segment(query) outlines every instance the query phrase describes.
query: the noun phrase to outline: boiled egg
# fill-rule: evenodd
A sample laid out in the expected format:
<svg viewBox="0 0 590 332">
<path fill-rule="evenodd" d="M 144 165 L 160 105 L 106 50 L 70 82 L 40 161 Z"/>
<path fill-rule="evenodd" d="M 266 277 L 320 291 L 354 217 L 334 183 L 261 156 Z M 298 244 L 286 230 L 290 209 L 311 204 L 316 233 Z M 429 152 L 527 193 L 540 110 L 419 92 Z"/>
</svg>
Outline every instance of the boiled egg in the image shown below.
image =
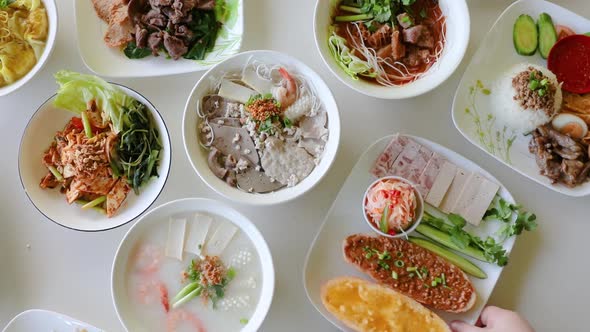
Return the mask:
<svg viewBox="0 0 590 332">
<path fill-rule="evenodd" d="M 567 135 L 575 139 L 581 139 L 587 135 L 588 131 L 588 126 L 584 120 L 577 116 L 573 114 L 565 113 L 561 113 L 554 117 L 552 121 L 552 125 L 554 129 L 565 135 Z"/>
</svg>

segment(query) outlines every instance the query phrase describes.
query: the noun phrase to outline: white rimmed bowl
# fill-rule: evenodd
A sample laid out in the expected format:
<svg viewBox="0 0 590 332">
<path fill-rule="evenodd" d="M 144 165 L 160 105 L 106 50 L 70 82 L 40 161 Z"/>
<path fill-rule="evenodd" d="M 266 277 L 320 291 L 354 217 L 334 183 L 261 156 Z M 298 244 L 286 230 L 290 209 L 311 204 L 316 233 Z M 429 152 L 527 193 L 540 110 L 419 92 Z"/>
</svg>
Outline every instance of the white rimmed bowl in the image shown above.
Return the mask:
<svg viewBox="0 0 590 332">
<path fill-rule="evenodd" d="M 48 173 L 42 162 L 42 156 L 53 140 L 56 132 L 62 130 L 66 124 L 76 114 L 53 106 L 54 95 L 47 100 L 39 107 L 26 126 L 20 144 L 18 164 L 20 178 L 22 186 L 33 205 L 46 217 L 55 223 L 74 230 L 83 231 L 100 231 L 112 229 L 128 223 L 143 213 L 150 207 L 160 194 L 166 182 L 169 173 L 171 161 L 171 147 L 169 133 L 162 117 L 153 104 L 139 93 L 125 86 L 117 85 L 123 92 L 144 104 L 149 110 L 156 124 L 163 145 L 158 173 L 160 177 L 151 179 L 141 190 L 140 195 L 136 195 L 131 190 L 122 206 L 113 217 L 109 218 L 105 215 L 93 210 L 83 210 L 76 204 L 68 205 L 64 195 L 60 193 L 58 189 L 41 189 L 39 184 L 43 176 Z"/>
<path fill-rule="evenodd" d="M 439 4 L 446 19 L 446 41 L 443 53 L 439 60 L 429 69 L 425 75 L 413 82 L 397 87 L 386 87 L 360 79 L 355 80 L 346 74 L 331 55 L 328 44 L 329 28 L 332 24 L 332 14 L 335 7 L 339 4 L 341 0 L 317 0 L 314 17 L 314 30 L 316 45 L 324 62 L 336 77 L 345 84 L 358 92 L 368 96 L 384 99 L 400 99 L 418 96 L 430 91 L 444 82 L 457 69 L 463 58 L 469 41 L 470 29 L 470 18 L 466 0 L 440 0 Z"/>
<path fill-rule="evenodd" d="M 63 314 L 51 311 L 39 309 L 31 309 L 20 313 L 11 320 L 1 332 L 16 332 L 39 331 L 44 331 L 48 330 L 55 331 L 76 331 L 99 332 L 104 332 L 104 331 L 88 324 Z"/>
<path fill-rule="evenodd" d="M 53 50 L 58 28 L 58 15 L 55 0 L 41 0 L 45 7 L 48 20 L 48 33 L 45 47 L 40 57 L 34 67 L 24 76 L 15 82 L 9 85 L 0 88 L 0 97 L 10 94 L 23 86 L 28 82 L 42 69 L 49 58 Z"/>
<path fill-rule="evenodd" d="M 314 187 L 326 174 L 334 161 L 338 148 L 340 137 L 340 119 L 337 104 L 329 88 L 319 75 L 302 62 L 288 55 L 273 51 L 262 50 L 241 53 L 218 64 L 205 73 L 193 89 L 185 107 L 182 129 L 184 147 L 190 162 L 194 169 L 203 181 L 212 189 L 221 195 L 236 202 L 253 205 L 268 205 L 277 204 L 292 200 L 302 195 Z M 216 177 L 207 164 L 207 151 L 199 145 L 198 126 L 200 119 L 197 114 L 197 105 L 202 98 L 213 90 L 213 83 L 212 77 L 218 77 L 223 73 L 241 69 L 252 57 L 263 62 L 280 64 L 294 70 L 306 78 L 315 88 L 328 115 L 328 123 L 329 137 L 325 147 L 323 156 L 320 162 L 306 178 L 295 186 L 281 189 L 275 192 L 260 194 L 248 193 L 228 185 L 222 180 Z"/>
<path fill-rule="evenodd" d="M 133 315 L 133 308 L 127 298 L 127 289 L 125 275 L 131 250 L 147 228 L 166 220 L 172 215 L 181 213 L 202 212 L 223 217 L 230 221 L 249 237 L 254 245 L 260 259 L 262 274 L 262 279 L 261 295 L 254 313 L 243 328 L 243 332 L 257 331 L 263 322 L 270 307 L 274 295 L 275 277 L 274 267 L 271 254 L 267 244 L 262 235 L 251 221 L 231 207 L 215 200 L 200 198 L 187 198 L 169 202 L 155 208 L 145 215 L 129 229 L 119 246 L 113 262 L 111 280 L 111 289 L 114 305 L 119 319 L 128 331 L 147 331 Z"/>
<path fill-rule="evenodd" d="M 362 205 L 362 209 L 364 218 L 366 222 L 371 228 L 374 231 L 380 235 L 391 238 L 397 238 L 404 237 L 408 234 L 412 233 L 420 223 L 422 219 L 424 211 L 424 204 L 422 196 L 413 183 L 406 179 L 401 177 L 395 176 L 386 176 L 376 180 L 368 186 L 363 196 Z M 415 217 L 413 222 L 408 229 L 404 230 L 403 232 L 399 232 L 393 235 L 383 232 L 377 227 L 373 223 L 369 218 L 367 214 L 366 207 L 367 197 L 369 190 L 379 183 L 388 181 L 389 180 L 393 180 L 402 182 L 407 184 L 411 186 L 414 191 L 416 198 L 417 202 L 415 212 Z"/>
</svg>

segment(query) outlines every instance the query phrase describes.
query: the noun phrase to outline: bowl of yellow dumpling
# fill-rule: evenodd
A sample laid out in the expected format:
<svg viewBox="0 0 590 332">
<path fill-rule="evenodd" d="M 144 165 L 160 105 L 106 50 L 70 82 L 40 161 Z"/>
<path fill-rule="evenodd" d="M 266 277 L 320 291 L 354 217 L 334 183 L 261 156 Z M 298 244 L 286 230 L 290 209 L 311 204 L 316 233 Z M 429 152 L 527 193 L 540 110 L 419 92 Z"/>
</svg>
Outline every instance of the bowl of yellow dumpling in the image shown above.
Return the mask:
<svg viewBox="0 0 590 332">
<path fill-rule="evenodd" d="M 40 71 L 52 52 L 57 32 L 57 12 L 55 0 L 0 0 L 0 96 L 6 95 L 18 89 L 24 85 Z"/>
</svg>

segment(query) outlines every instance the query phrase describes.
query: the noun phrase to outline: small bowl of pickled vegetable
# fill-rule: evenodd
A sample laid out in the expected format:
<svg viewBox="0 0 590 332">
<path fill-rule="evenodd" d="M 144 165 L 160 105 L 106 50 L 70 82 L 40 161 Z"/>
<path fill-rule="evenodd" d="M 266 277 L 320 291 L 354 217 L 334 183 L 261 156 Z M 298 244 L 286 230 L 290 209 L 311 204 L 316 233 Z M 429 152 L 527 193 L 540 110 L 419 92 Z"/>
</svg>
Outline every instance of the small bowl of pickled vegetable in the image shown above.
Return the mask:
<svg viewBox="0 0 590 332">
<path fill-rule="evenodd" d="M 367 223 L 374 231 L 383 236 L 394 238 L 403 237 L 412 232 L 417 227 L 423 216 L 423 199 L 415 185 L 406 179 L 394 176 L 389 176 L 378 179 L 371 184 L 366 191 L 363 198 L 363 214 Z"/>
</svg>

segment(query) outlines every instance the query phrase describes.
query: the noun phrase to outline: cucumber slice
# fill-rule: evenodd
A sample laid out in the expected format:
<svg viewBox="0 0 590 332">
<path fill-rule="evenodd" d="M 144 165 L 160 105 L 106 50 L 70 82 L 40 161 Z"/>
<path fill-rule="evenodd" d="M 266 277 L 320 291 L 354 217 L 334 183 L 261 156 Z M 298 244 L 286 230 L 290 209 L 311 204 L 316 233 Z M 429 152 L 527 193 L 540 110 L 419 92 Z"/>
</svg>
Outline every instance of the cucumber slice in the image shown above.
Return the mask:
<svg viewBox="0 0 590 332">
<path fill-rule="evenodd" d="M 461 248 L 453 242 L 450 235 L 434 228 L 423 224 L 419 224 L 416 228 L 417 232 L 434 241 L 446 247 L 454 250 L 476 259 L 484 262 L 488 262 L 484 254 L 484 252 L 478 249 L 471 246 L 468 246 L 464 248 Z"/>
<path fill-rule="evenodd" d="M 546 13 L 542 13 L 539 17 L 537 24 L 539 33 L 539 51 L 541 55 L 546 60 L 550 51 L 557 41 L 557 34 L 551 16 Z"/>
<path fill-rule="evenodd" d="M 590 32 L 588 32 L 583 35 L 590 36 Z"/>
<path fill-rule="evenodd" d="M 513 41 L 515 49 L 518 54 L 528 56 L 532 55 L 536 52 L 538 45 L 539 40 L 537 26 L 535 22 L 531 16 L 525 14 L 521 14 L 515 22 L 513 29 Z"/>
<path fill-rule="evenodd" d="M 477 266 L 470 261 L 461 256 L 458 255 L 443 247 L 438 245 L 427 239 L 410 236 L 408 241 L 435 253 L 458 267 L 465 272 L 477 278 L 482 279 L 486 279 L 487 277 L 486 273 Z"/>
</svg>

